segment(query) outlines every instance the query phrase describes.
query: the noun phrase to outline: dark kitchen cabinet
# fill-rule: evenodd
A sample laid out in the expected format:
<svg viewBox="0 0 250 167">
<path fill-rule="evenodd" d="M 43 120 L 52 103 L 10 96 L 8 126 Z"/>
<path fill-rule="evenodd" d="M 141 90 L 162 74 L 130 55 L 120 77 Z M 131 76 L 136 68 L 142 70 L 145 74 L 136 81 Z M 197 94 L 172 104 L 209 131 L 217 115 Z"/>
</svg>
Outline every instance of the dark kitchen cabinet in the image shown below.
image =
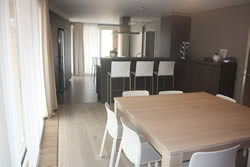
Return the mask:
<svg viewBox="0 0 250 167">
<path fill-rule="evenodd" d="M 234 63 L 221 63 L 205 62 L 198 60 L 188 60 L 186 61 L 178 61 L 176 65 L 175 74 L 175 89 L 179 89 L 184 91 L 185 92 L 197 92 L 202 91 L 207 92 L 213 94 L 217 94 L 219 93 L 233 98 L 234 92 L 235 79 L 236 73 L 236 69 L 237 65 Z"/>
</svg>

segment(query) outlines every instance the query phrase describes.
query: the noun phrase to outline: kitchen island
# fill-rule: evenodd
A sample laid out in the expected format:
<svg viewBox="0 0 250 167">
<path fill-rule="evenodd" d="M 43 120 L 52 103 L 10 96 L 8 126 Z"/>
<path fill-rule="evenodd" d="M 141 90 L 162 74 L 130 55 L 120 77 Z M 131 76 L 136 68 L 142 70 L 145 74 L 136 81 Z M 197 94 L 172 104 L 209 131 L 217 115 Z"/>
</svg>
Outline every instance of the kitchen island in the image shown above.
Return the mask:
<svg viewBox="0 0 250 167">
<path fill-rule="evenodd" d="M 125 57 L 116 57 L 114 58 L 108 57 L 106 58 L 101 58 L 100 63 L 97 67 L 96 91 L 98 95 L 98 100 L 103 103 L 107 101 L 107 72 L 111 72 L 111 61 L 131 61 L 131 72 L 135 70 L 137 61 L 154 61 L 154 71 L 157 72 L 160 61 L 176 61 L 175 70 L 175 81 L 174 90 L 181 90 L 185 92 L 198 92 L 202 91 L 210 93 L 214 95 L 218 93 L 233 97 L 236 71 L 237 64 L 233 63 L 222 63 L 206 62 L 199 60 L 180 60 L 163 57 L 147 58 Z M 122 79 L 113 79 L 112 85 L 113 89 L 112 93 L 113 97 L 117 97 L 122 95 L 123 83 Z M 159 80 L 159 90 L 172 90 L 172 77 L 161 77 Z M 137 90 L 145 89 L 150 90 L 150 78 L 146 79 L 146 86 L 144 78 L 137 78 Z M 129 90 L 129 81 L 127 78 L 125 81 L 125 90 Z M 133 78 L 132 76 L 131 87 L 133 90 Z M 156 91 L 156 79 L 154 85 Z M 154 91 L 155 95 L 157 93 Z"/>
</svg>

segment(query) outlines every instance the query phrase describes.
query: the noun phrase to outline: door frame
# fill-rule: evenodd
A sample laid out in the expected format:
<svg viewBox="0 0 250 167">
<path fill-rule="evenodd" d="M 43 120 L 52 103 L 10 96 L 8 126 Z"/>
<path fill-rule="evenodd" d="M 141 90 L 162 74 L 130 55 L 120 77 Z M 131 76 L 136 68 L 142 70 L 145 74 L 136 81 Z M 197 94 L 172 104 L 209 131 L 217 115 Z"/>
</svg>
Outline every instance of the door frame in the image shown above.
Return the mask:
<svg viewBox="0 0 250 167">
<path fill-rule="evenodd" d="M 250 48 L 250 29 L 249 27 L 248 38 L 247 46 L 246 50 L 245 61 L 244 68 L 242 76 L 242 83 L 241 87 L 240 100 L 240 104 L 243 104 L 244 92 L 245 88 L 246 76 L 245 76 L 247 72 L 248 63 Z"/>
<path fill-rule="evenodd" d="M 146 46 L 147 36 L 147 32 L 154 32 L 155 34 L 154 49 L 154 58 L 156 56 L 156 52 L 155 52 L 157 48 L 157 33 L 156 29 L 146 29 L 144 33 L 145 38 L 144 41 L 144 45 L 143 43 L 144 47 L 144 54 L 146 54 Z"/>
</svg>

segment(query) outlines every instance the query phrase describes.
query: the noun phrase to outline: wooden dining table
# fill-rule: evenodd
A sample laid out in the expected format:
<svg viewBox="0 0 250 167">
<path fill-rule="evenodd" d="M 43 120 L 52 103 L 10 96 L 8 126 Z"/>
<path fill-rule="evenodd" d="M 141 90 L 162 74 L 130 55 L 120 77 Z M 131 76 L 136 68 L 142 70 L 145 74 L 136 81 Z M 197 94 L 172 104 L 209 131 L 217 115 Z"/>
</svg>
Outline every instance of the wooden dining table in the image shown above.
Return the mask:
<svg viewBox="0 0 250 167">
<path fill-rule="evenodd" d="M 250 146 L 250 110 L 249 108 L 220 98 L 204 92 L 199 92 L 195 93 L 189 93 L 170 95 L 159 95 L 131 97 L 118 97 L 114 98 L 114 109 L 117 116 L 122 116 L 129 120 L 162 156 L 162 167 L 181 167 L 183 162 L 189 160 L 194 152 L 203 151 L 214 151 L 231 147 L 240 144 L 241 149 L 247 150 Z"/>
</svg>

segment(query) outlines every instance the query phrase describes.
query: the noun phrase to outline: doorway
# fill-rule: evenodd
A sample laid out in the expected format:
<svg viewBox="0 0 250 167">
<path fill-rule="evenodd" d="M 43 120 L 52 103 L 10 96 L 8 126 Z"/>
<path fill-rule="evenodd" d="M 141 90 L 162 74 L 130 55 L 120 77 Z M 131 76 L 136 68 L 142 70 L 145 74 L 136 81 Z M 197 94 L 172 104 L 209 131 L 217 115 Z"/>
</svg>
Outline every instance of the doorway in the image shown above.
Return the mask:
<svg viewBox="0 0 250 167">
<path fill-rule="evenodd" d="M 155 53 L 155 42 L 156 32 L 154 31 L 146 31 L 146 42 L 145 53 L 145 57 L 154 57 Z"/>
<path fill-rule="evenodd" d="M 242 104 L 247 106 L 250 107 L 250 28 L 249 30 L 248 39 L 248 43 L 247 47 L 245 63 L 243 77 L 242 87 L 241 98 L 241 102 Z"/>
<path fill-rule="evenodd" d="M 57 92 L 63 92 L 65 88 L 65 51 L 64 47 L 65 49 L 64 33 L 64 29 L 59 28 L 58 31 L 58 70 L 57 68 L 58 72 L 58 80 L 57 78 L 58 83 Z"/>
</svg>

